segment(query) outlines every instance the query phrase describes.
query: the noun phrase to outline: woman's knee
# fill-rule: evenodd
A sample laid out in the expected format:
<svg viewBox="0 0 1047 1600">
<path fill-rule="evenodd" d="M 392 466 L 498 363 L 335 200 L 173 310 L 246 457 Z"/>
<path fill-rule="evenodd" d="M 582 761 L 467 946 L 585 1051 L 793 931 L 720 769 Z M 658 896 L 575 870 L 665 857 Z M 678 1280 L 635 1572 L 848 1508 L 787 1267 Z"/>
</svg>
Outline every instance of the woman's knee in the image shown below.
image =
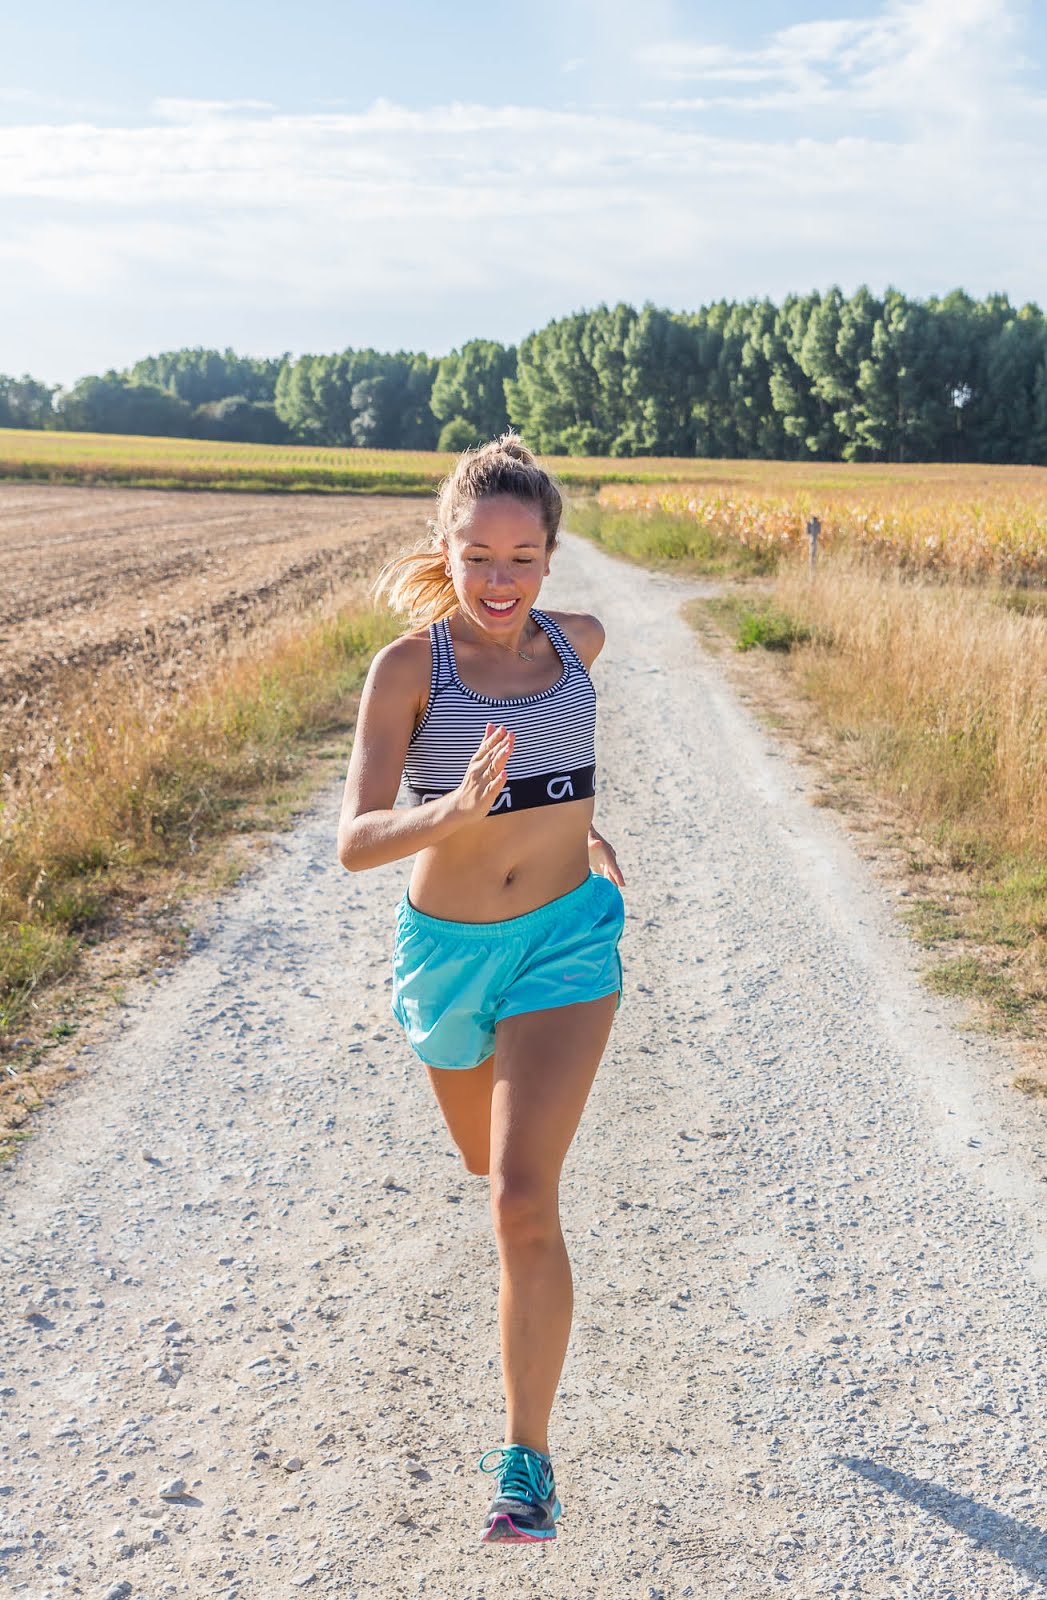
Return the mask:
<svg viewBox="0 0 1047 1600">
<path fill-rule="evenodd" d="M 558 1182 L 548 1180 L 529 1172 L 517 1172 L 496 1166 L 491 1175 L 491 1210 L 495 1233 L 500 1240 L 519 1245 L 547 1243 L 559 1235 Z"/>
</svg>

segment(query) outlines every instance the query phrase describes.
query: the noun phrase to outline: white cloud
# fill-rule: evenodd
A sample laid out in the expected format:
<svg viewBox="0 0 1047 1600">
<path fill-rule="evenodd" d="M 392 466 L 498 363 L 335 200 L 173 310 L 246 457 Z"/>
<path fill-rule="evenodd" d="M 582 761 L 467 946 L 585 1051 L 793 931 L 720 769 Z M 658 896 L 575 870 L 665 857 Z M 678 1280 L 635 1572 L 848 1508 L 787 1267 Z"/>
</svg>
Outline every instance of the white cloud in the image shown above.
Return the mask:
<svg viewBox="0 0 1047 1600">
<path fill-rule="evenodd" d="M 55 286 L 66 288 L 84 263 L 97 283 L 130 283 L 139 271 L 163 266 L 218 283 L 248 281 L 325 293 L 341 282 L 357 291 L 393 280 L 424 292 L 434 279 L 485 273 L 523 257 L 534 273 L 554 273 L 552 262 L 566 252 L 582 264 L 597 242 L 617 259 L 653 262 L 670 254 L 687 216 L 698 217 L 705 255 L 719 236 L 748 234 L 756 248 L 774 248 L 760 224 L 773 214 L 779 229 L 799 234 L 827 220 L 867 235 L 917 198 L 927 221 L 957 210 L 976 215 L 979 192 L 989 188 L 995 159 L 988 148 L 980 172 L 955 163 L 935 142 L 905 145 L 861 137 L 782 140 L 713 136 L 660 118 L 459 104 L 417 113 L 382 100 L 364 114 L 197 116 L 163 126 L 115 129 L 84 124 L 0 130 L 0 204 L 20 203 L 21 226 L 9 222 L 3 256 L 31 261 Z M 1024 208 L 1043 184 L 1025 179 Z"/>
<path fill-rule="evenodd" d="M 1001 0 L 898 0 L 866 19 L 818 22 L 781 30 L 748 52 L 702 42 L 645 51 L 675 92 L 638 105 L 566 110 L 456 102 L 417 110 L 382 98 L 363 111 L 328 109 L 292 115 L 252 101 L 159 101 L 140 126 L 34 121 L 0 131 L 0 293 L 22 313 L 8 323 L 0 367 L 44 368 L 34 351 L 52 339 L 51 371 L 67 376 L 175 343 L 236 340 L 255 350 L 293 348 L 298 326 L 322 349 L 348 342 L 350 316 L 359 342 L 416 343 L 436 352 L 475 334 L 512 339 L 548 318 L 606 298 L 691 306 L 708 299 L 865 281 L 925 294 L 960 283 L 1032 296 L 1047 246 L 1047 182 L 1039 161 L 1043 104 L 1026 91 Z M 755 117 L 716 127 L 720 103 L 738 113 L 772 104 L 819 113 L 792 121 Z M 113 346 L 134 328 L 134 349 Z"/>
<path fill-rule="evenodd" d="M 758 49 L 746 50 L 689 41 L 658 40 L 639 49 L 637 58 L 652 74 L 674 82 L 695 82 L 707 91 L 703 104 L 738 110 L 804 113 L 832 111 L 851 116 L 890 116 L 906 124 L 948 121 L 952 128 L 982 129 L 990 112 L 1012 114 L 1008 93 L 1014 91 L 1021 60 L 1016 47 L 1014 22 L 1008 0 L 892 0 L 865 18 L 831 19 L 792 25 L 778 30 Z M 681 110 L 694 108 L 686 98 L 657 103 Z"/>
</svg>

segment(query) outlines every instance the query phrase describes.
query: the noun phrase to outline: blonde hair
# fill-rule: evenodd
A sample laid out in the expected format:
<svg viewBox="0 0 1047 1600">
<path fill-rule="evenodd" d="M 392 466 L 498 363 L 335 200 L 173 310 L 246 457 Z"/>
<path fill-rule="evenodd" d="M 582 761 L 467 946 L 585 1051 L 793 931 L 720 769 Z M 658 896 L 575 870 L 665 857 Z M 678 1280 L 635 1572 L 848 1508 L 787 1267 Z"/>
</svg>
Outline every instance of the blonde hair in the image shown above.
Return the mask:
<svg viewBox="0 0 1047 1600">
<path fill-rule="evenodd" d="M 477 501 L 499 495 L 509 495 L 533 508 L 545 532 L 547 553 L 555 549 L 562 511 L 562 497 L 558 486 L 516 432 L 509 430 L 484 445 L 463 451 L 452 470 L 439 486 L 436 515 L 426 520 L 430 532 L 424 543 L 395 557 L 381 569 L 371 591 L 377 600 L 383 597 L 390 609 L 406 617 L 411 628 L 421 627 L 450 615 L 459 605 L 451 577 L 445 571 L 446 557 L 440 545 L 469 520 Z"/>
</svg>

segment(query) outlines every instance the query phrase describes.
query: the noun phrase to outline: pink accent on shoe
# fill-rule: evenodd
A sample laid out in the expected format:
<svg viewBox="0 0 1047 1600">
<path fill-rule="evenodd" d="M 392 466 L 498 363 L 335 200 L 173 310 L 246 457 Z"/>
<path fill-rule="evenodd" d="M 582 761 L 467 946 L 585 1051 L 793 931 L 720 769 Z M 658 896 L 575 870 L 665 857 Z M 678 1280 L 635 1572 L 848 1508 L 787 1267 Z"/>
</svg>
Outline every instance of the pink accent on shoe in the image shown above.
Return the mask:
<svg viewBox="0 0 1047 1600">
<path fill-rule="evenodd" d="M 518 1529 L 508 1514 L 498 1514 L 490 1528 L 485 1530 L 481 1536 L 481 1542 L 508 1543 L 545 1543 L 556 1536 L 555 1526 L 547 1534 L 537 1534 Z M 506 1523 L 511 1533 L 501 1532 L 496 1534 L 499 1523 Z"/>
</svg>

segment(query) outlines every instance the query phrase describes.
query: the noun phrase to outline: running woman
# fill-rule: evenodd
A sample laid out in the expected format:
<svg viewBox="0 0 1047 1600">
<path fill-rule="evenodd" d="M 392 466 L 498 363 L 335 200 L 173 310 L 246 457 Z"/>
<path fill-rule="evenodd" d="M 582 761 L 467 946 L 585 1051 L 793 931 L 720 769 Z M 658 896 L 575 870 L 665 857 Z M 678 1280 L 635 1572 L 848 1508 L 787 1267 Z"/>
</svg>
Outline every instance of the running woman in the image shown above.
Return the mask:
<svg viewBox="0 0 1047 1600">
<path fill-rule="evenodd" d="M 415 855 L 409 885 L 397 908 L 391 1008 L 428 1075 L 442 1114 L 468 1172 L 489 1177 L 491 1213 L 500 1261 L 499 1317 L 506 1412 L 504 1443 L 481 1456 L 480 1470 L 498 1474 L 481 1539 L 512 1543 L 552 1540 L 561 1511 L 548 1447 L 548 1422 L 567 1349 L 573 1309 L 573 1282 L 559 1218 L 559 1178 L 620 1003 L 624 880 L 611 845 L 593 828 L 595 695 L 588 671 L 604 643 L 604 627 L 590 614 L 539 611 L 535 605 L 557 541 L 562 507 L 559 489 L 512 431 L 462 456 L 441 487 L 428 541 L 384 567 L 375 588 L 411 626 L 373 659 L 363 691 L 339 824 L 338 859 L 353 872 Z M 393 809 L 402 778 L 412 805 Z"/>
</svg>

